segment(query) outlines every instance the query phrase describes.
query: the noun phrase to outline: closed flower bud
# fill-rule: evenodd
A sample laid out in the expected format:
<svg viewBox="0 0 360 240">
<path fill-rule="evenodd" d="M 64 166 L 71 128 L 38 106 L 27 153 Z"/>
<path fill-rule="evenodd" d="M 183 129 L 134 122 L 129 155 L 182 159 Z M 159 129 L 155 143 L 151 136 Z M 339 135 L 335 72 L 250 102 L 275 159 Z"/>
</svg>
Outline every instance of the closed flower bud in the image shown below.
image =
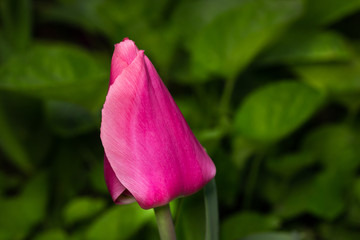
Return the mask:
<svg viewBox="0 0 360 240">
<path fill-rule="evenodd" d="M 190 129 L 179 109 L 150 61 L 143 51 L 138 49 L 132 40 L 124 39 L 121 43 L 116 44 L 112 59 L 109 90 L 102 111 L 101 138 L 105 153 L 104 168 L 106 184 L 114 201 L 119 204 L 125 204 L 137 201 L 142 208 L 147 209 L 165 205 L 175 198 L 192 194 L 198 191 L 215 176 L 216 169 L 213 163 Z"/>
</svg>

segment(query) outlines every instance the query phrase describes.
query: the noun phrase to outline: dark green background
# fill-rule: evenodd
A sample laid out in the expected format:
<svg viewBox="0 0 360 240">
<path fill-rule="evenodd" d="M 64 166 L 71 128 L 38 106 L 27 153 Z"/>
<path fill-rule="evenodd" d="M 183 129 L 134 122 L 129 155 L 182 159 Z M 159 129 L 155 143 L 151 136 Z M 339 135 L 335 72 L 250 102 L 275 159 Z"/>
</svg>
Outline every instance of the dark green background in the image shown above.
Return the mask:
<svg viewBox="0 0 360 240">
<path fill-rule="evenodd" d="M 113 45 L 126 37 L 132 39 L 150 58 L 182 111 L 190 126 L 217 166 L 216 178 L 220 205 L 221 239 L 272 240 L 360 240 L 360 146 L 359 142 L 360 70 L 360 0 L 176 0 L 135 1 L 95 0 L 0 0 L 0 234 L 0 240 L 25 239 L 43 240 L 86 239 L 159 239 L 153 211 L 140 209 L 137 204 L 118 206 L 113 204 L 105 186 L 102 167 L 103 151 L 99 137 L 100 111 L 106 95 Z M 172 202 L 178 239 L 195 240 L 204 239 L 204 204 L 201 191 L 193 196 Z"/>
</svg>

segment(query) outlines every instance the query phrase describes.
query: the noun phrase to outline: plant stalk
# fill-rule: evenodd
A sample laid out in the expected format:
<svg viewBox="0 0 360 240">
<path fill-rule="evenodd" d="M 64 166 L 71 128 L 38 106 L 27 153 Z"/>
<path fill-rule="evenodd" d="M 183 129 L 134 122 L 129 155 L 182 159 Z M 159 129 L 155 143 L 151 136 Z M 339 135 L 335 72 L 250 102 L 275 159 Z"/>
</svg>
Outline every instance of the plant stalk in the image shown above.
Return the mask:
<svg viewBox="0 0 360 240">
<path fill-rule="evenodd" d="M 244 200 L 243 205 L 244 209 L 249 209 L 251 206 L 252 199 L 256 185 L 260 168 L 261 163 L 263 156 L 264 155 L 260 154 L 256 156 L 255 157 L 253 160 L 247 182 L 244 195 Z"/>
<path fill-rule="evenodd" d="M 222 96 L 220 100 L 220 114 L 227 117 L 227 116 L 229 113 L 229 111 L 231 99 L 235 85 L 236 81 L 236 77 L 234 76 L 235 77 L 230 77 L 230 78 L 226 80 L 225 85 Z"/>
<path fill-rule="evenodd" d="M 166 205 L 154 208 L 154 210 L 156 218 L 159 231 L 160 237 L 161 240 L 176 240 L 175 228 L 174 227 L 173 220 L 172 218 L 170 209 L 169 204 Z"/>
<path fill-rule="evenodd" d="M 215 179 L 213 179 L 205 186 L 204 191 L 205 204 L 206 222 L 206 230 L 205 239 L 208 240 L 218 240 L 219 238 L 219 219 L 218 208 L 217 191 L 216 186 Z"/>
</svg>

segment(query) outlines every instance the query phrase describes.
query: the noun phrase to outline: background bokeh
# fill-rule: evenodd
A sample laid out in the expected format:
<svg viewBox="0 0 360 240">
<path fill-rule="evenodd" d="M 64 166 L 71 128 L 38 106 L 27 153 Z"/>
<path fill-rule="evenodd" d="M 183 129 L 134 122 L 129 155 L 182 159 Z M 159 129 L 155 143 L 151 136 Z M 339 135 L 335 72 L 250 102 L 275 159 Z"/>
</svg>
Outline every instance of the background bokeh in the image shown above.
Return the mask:
<svg viewBox="0 0 360 240">
<path fill-rule="evenodd" d="M 137 1 L 91 0 L 0 0 L 0 240 L 61 240 L 83 240 L 159 239 L 152 210 L 141 210 L 138 205 L 114 206 L 108 193 L 103 178 L 103 151 L 99 137 L 100 111 L 106 95 L 113 45 L 126 37 L 132 39 L 151 59 L 194 132 L 216 164 L 221 228 L 221 239 L 276 240 L 360 240 L 360 146 L 359 142 L 360 70 L 360 0 L 141 0 Z M 203 192 L 172 203 L 178 238 L 188 240 L 204 239 L 204 213 Z"/>
</svg>

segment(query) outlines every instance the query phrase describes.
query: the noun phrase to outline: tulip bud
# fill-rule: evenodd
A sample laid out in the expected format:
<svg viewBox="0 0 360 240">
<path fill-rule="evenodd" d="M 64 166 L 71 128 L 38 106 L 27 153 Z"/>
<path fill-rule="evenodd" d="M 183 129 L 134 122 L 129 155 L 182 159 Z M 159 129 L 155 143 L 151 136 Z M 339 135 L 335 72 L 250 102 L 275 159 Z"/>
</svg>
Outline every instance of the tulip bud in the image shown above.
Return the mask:
<svg viewBox="0 0 360 240">
<path fill-rule="evenodd" d="M 137 201 L 142 208 L 147 209 L 164 205 L 178 197 L 190 195 L 198 191 L 215 176 L 216 168 L 204 149 L 195 137 L 159 75 L 143 50 L 138 50 L 133 41 L 125 39 L 120 43 L 116 44 L 111 63 L 110 84 L 107 96 L 102 111 L 101 138 L 105 153 L 104 164 L 105 180 L 110 193 L 115 203 L 125 204 Z"/>
</svg>

